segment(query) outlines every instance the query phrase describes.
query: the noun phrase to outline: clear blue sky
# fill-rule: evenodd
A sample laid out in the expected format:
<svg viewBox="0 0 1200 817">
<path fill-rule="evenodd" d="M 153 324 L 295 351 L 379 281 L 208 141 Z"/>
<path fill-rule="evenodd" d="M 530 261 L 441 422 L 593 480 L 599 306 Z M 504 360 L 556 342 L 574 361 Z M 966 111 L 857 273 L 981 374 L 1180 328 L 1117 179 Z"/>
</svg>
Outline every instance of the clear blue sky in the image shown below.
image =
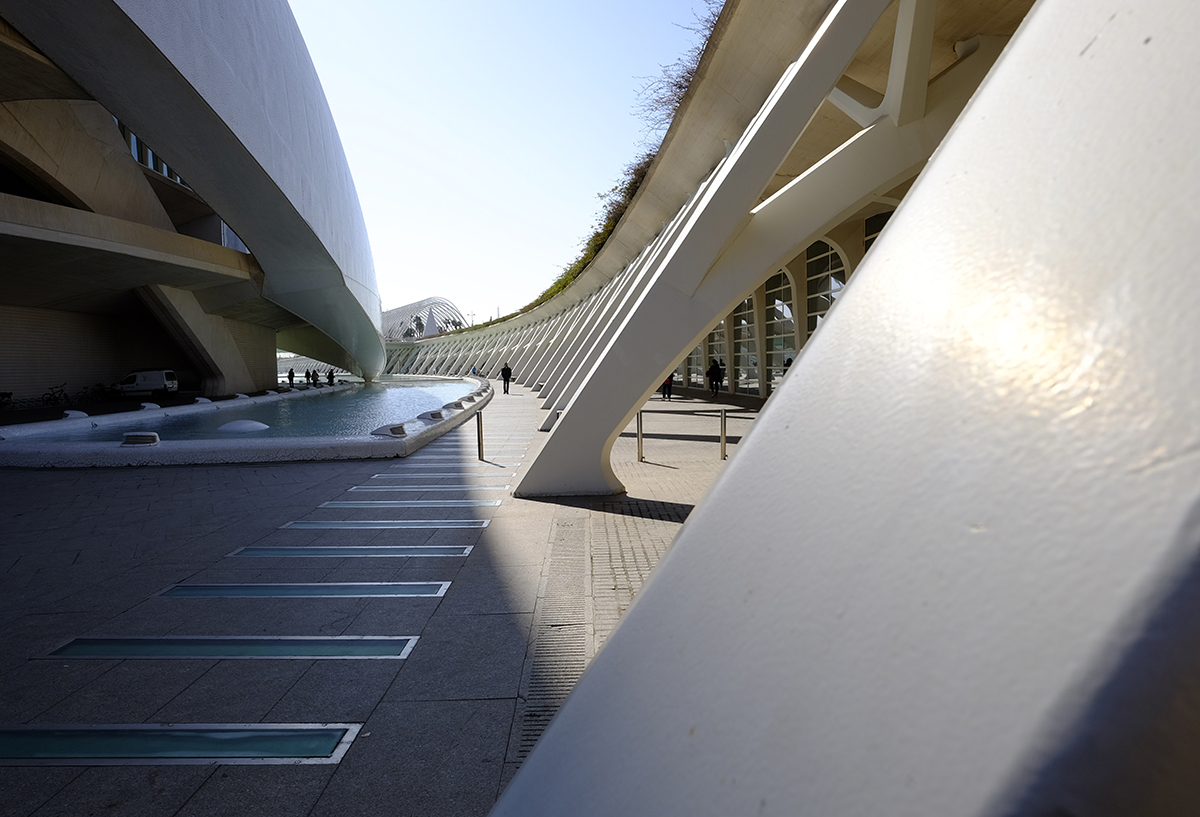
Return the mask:
<svg viewBox="0 0 1200 817">
<path fill-rule="evenodd" d="M 673 62 L 699 36 L 679 26 L 692 25 L 702 0 L 520 0 L 504 3 L 476 0 L 447 3 L 400 0 L 289 0 L 324 86 L 354 176 L 369 232 L 384 310 L 435 295 L 448 297 L 477 322 L 514 311 L 534 299 L 575 257 L 592 228 L 602 192 L 612 187 L 644 141 L 643 124 L 634 114 L 637 89 L 665 63 Z"/>
</svg>

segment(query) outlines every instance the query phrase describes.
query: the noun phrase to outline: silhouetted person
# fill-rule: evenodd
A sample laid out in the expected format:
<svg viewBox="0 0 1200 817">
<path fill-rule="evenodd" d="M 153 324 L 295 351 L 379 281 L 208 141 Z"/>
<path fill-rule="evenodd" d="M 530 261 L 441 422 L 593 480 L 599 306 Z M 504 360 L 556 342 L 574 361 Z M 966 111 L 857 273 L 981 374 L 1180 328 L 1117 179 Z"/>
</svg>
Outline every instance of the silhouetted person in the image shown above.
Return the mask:
<svg viewBox="0 0 1200 817">
<path fill-rule="evenodd" d="M 334 385 L 334 372 L 332 368 L 327 372 L 327 384 L 330 386 Z"/>
<path fill-rule="evenodd" d="M 501 370 L 501 374 L 503 381 L 503 394 L 509 394 L 509 386 L 512 375 L 512 371 L 507 362 L 506 362 Z"/>
<path fill-rule="evenodd" d="M 715 358 L 711 360 L 710 366 L 706 371 L 706 376 L 709 382 L 709 386 L 712 397 L 716 399 L 722 378 L 722 371 L 718 362 Z"/>
<path fill-rule="evenodd" d="M 293 368 L 289 368 L 287 375 L 289 383 L 289 387 L 294 387 L 294 383 L 295 373 Z"/>
</svg>

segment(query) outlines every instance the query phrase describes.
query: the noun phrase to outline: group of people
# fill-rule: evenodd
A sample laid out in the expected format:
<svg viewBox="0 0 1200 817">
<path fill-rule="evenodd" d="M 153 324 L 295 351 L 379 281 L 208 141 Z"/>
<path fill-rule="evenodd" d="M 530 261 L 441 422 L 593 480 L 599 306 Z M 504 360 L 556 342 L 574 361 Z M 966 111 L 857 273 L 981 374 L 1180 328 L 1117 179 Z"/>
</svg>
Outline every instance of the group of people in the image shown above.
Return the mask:
<svg viewBox="0 0 1200 817">
<path fill-rule="evenodd" d="M 321 374 L 316 370 L 305 370 L 304 376 L 307 383 L 312 386 L 317 386 L 321 378 Z M 334 370 L 330 367 L 325 376 L 327 381 L 327 385 L 331 386 L 334 385 Z M 295 371 L 290 367 L 287 376 L 290 387 L 295 385 Z"/>
<path fill-rule="evenodd" d="M 712 397 L 715 399 L 723 388 L 726 375 L 726 367 L 714 357 L 705 373 Z M 674 372 L 669 372 L 661 386 L 662 397 L 668 401 L 672 399 Z M 792 358 L 788 356 L 783 367 L 785 374 L 793 362 Z"/>
</svg>

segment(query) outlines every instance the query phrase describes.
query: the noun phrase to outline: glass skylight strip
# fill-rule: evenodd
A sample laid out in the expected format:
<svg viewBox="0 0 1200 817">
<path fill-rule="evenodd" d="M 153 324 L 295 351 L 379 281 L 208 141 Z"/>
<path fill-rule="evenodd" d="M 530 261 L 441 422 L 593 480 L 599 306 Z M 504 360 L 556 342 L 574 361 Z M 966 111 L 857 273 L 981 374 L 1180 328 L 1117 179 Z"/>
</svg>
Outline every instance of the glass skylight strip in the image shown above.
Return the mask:
<svg viewBox="0 0 1200 817">
<path fill-rule="evenodd" d="M 465 557 L 470 555 L 473 546 L 469 545 L 436 546 L 426 545 L 406 546 L 255 546 L 240 548 L 228 555 L 232 557 L 334 557 L 341 558 L 366 557 Z"/>
<path fill-rule="evenodd" d="M 371 583 L 292 583 L 186 584 L 174 585 L 157 594 L 164 597 L 181 598 L 317 598 L 390 597 L 442 597 L 451 582 L 375 582 Z"/>
<path fill-rule="evenodd" d="M 372 476 L 372 479 L 393 479 L 416 478 L 429 478 L 433 477 L 450 478 L 463 478 L 470 477 L 488 479 L 505 478 L 509 478 L 516 475 L 515 472 L 506 472 L 504 473 L 483 474 L 461 473 L 417 473 L 405 474 L 399 473 L 377 474 Z"/>
<path fill-rule="evenodd" d="M 373 530 L 396 529 L 469 529 L 486 528 L 490 520 L 476 519 L 460 519 L 458 520 L 351 520 L 344 521 L 314 520 L 292 521 L 280 526 L 281 529 L 326 530 Z"/>
<path fill-rule="evenodd" d="M 364 508 L 435 507 L 492 507 L 501 505 L 501 500 L 469 499 L 452 499 L 448 500 L 412 500 L 334 501 L 322 503 L 319 507 L 324 508 Z"/>
<path fill-rule="evenodd" d="M 343 723 L 313 724 L 252 724 L 36 725 L 0 728 L 0 766 L 56 765 L 61 766 L 162 765 L 336 764 L 340 761 L 363 725 Z"/>
<path fill-rule="evenodd" d="M 113 658 L 126 659 L 149 658 L 202 658 L 225 659 L 277 658 L 322 659 L 406 659 L 418 640 L 418 636 L 290 636 L 272 637 L 250 636 L 164 636 L 160 637 L 78 637 L 50 653 L 48 657 L 69 658 Z"/>
<path fill-rule="evenodd" d="M 507 484 L 502 486 L 454 485 L 381 485 L 353 486 L 347 490 L 351 491 L 475 491 L 506 490 L 512 486 Z"/>
</svg>

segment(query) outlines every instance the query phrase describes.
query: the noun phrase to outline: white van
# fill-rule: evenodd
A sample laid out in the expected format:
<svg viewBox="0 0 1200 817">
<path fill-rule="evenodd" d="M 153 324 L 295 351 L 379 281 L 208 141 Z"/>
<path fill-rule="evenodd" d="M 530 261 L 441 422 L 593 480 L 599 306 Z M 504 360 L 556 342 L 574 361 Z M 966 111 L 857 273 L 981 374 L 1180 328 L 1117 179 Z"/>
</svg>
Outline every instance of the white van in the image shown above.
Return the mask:
<svg viewBox="0 0 1200 817">
<path fill-rule="evenodd" d="M 178 381 L 174 370 L 136 370 L 126 375 L 116 386 L 116 389 L 124 395 L 131 396 L 174 393 L 178 391 Z"/>
</svg>

